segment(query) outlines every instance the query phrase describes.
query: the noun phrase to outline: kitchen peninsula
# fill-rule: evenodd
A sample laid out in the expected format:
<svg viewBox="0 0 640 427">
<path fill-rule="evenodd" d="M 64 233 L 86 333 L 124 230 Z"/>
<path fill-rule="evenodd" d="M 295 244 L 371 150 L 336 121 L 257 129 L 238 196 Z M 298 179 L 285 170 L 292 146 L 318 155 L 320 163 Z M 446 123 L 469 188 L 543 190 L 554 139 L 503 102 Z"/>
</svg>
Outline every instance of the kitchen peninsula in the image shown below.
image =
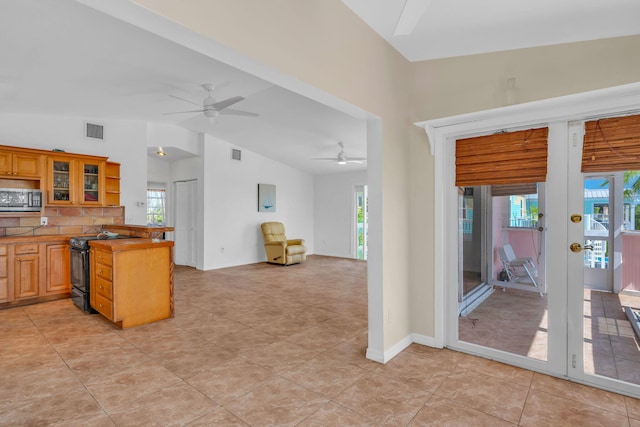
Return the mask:
<svg viewBox="0 0 640 427">
<path fill-rule="evenodd" d="M 93 308 L 121 328 L 128 328 L 172 317 L 174 313 L 174 301 L 173 296 L 174 284 L 173 241 L 136 238 L 117 240 L 93 240 L 89 242 L 91 271 L 90 301 Z"/>
</svg>

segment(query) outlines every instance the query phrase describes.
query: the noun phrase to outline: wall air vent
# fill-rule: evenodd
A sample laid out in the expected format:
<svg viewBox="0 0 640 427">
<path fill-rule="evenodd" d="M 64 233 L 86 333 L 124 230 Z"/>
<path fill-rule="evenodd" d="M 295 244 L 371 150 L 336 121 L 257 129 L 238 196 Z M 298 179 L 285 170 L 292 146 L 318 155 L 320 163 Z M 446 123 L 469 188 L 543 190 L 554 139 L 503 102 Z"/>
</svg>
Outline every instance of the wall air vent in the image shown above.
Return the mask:
<svg viewBox="0 0 640 427">
<path fill-rule="evenodd" d="M 100 140 L 104 140 L 104 126 L 102 125 L 90 123 L 86 123 L 86 130 L 85 137 L 88 138 L 96 139 Z"/>
<path fill-rule="evenodd" d="M 240 161 L 241 159 L 241 150 L 237 149 L 232 149 L 231 154 L 231 159 Z"/>
</svg>

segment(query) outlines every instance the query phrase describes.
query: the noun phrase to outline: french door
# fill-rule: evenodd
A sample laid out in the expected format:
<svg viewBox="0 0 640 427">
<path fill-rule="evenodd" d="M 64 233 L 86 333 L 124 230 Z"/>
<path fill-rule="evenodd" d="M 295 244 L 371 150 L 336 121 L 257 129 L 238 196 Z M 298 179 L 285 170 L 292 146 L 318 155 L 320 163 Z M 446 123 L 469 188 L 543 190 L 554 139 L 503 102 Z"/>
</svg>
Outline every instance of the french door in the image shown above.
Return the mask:
<svg viewBox="0 0 640 427">
<path fill-rule="evenodd" d="M 615 225 L 604 252 L 613 278 L 613 292 L 591 288 L 588 281 L 585 287 L 585 246 L 589 247 L 593 236 L 585 235 L 584 176 L 581 170 L 584 121 L 597 116 L 609 117 L 638 114 L 640 102 L 640 82 L 590 92 L 416 123 L 426 131 L 434 158 L 434 242 L 434 332 L 432 345 L 449 347 L 515 365 L 634 396 L 640 398 L 640 356 L 634 329 L 626 316 L 627 308 L 640 316 L 640 304 L 630 303 L 625 293 L 630 284 L 639 288 L 628 291 L 637 294 L 640 290 L 640 243 L 628 242 L 628 237 L 640 237 L 640 233 L 631 231 L 640 229 L 640 200 L 623 200 L 619 176 L 614 178 L 615 192 L 611 191 L 610 207 L 615 207 L 613 215 L 624 219 Z M 459 333 L 459 280 L 463 279 L 458 256 L 463 249 L 461 210 L 461 189 L 455 186 L 456 140 L 516 128 L 523 128 L 547 125 L 549 129 L 544 221 L 546 256 L 544 277 L 546 285 L 546 326 L 547 342 L 547 357 L 542 360 L 466 340 Z M 601 352 L 603 335 L 607 335 L 609 353 Z M 491 263 L 483 264 L 480 271 L 492 272 Z M 629 270 L 639 278 L 633 281 L 625 277 Z M 611 147 L 605 145 L 605 151 L 612 152 Z"/>
<path fill-rule="evenodd" d="M 582 174 L 580 170 L 583 146 L 583 132 L 582 123 L 576 123 L 568 127 L 568 152 L 567 243 L 567 316 L 568 333 L 567 374 L 572 379 L 640 398 L 640 352 L 630 315 L 631 308 L 640 308 L 640 297 L 624 291 L 623 271 L 637 270 L 639 266 L 634 265 L 638 260 L 633 256 L 626 257 L 627 263 L 622 266 L 623 250 L 630 254 L 623 243 L 623 238 L 634 240 L 633 232 L 624 237 L 629 226 L 623 216 L 624 204 L 622 171 L 598 176 Z"/>
<path fill-rule="evenodd" d="M 457 219 L 449 222 L 448 230 L 459 237 L 448 242 L 447 255 L 457 261 L 450 264 L 446 292 L 447 306 L 445 346 L 511 364 L 634 396 L 640 398 L 640 355 L 633 329 L 624 311 L 625 307 L 634 305 L 616 284 L 615 276 L 621 274 L 621 250 L 620 236 L 623 226 L 623 205 L 620 174 L 585 175 L 581 172 L 583 121 L 549 123 L 548 174 L 543 191 L 538 194 L 546 206 L 538 224 L 530 230 L 517 230 L 540 248 L 545 255 L 536 259 L 542 292 L 527 292 L 528 283 L 507 284 L 498 277 L 502 266 L 497 256 L 497 240 L 508 241 L 516 248 L 515 228 L 502 225 L 493 212 L 500 207 L 489 197 L 478 197 L 479 193 L 487 190 L 478 188 L 468 189 L 453 188 L 448 194 L 448 212 Z M 476 289 L 487 297 L 467 312 L 464 298 Z M 478 274 L 472 277 L 468 254 L 484 251 L 477 268 Z M 588 190 L 597 185 L 601 197 L 596 200 L 584 200 L 593 196 Z M 479 287 L 483 283 L 493 286 L 493 295 Z M 474 237 L 476 227 L 482 227 L 483 232 Z M 482 322 L 491 321 L 492 327 L 484 328 Z M 468 252 L 476 238 L 479 245 Z"/>
</svg>

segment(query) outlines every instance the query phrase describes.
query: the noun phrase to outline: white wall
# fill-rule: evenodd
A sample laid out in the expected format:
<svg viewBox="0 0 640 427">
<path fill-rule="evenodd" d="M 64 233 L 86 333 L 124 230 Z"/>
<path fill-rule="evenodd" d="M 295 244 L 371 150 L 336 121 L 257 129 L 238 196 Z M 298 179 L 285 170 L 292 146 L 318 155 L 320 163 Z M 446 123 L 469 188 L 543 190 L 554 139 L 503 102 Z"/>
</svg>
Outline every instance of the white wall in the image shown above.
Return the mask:
<svg viewBox="0 0 640 427">
<path fill-rule="evenodd" d="M 284 223 L 289 237 L 305 239 L 309 254 L 313 253 L 314 243 L 314 182 L 312 176 L 252 152 L 204 134 L 199 148 L 200 156 L 170 163 L 149 156 L 149 170 L 148 181 L 168 182 L 168 209 L 169 225 L 175 225 L 172 221 L 174 209 L 173 202 L 173 182 L 180 180 L 198 180 L 199 206 L 198 247 L 199 252 L 197 268 L 205 270 L 266 261 L 259 224 L 266 221 L 280 221 Z M 276 213 L 267 213 L 257 211 L 257 183 L 276 184 Z M 242 161 L 231 160 L 231 148 L 242 149 Z M 165 146 L 179 146 L 181 142 L 174 138 L 173 143 L 165 142 Z"/>
<path fill-rule="evenodd" d="M 313 253 L 314 243 L 313 235 L 314 219 L 313 177 L 300 171 L 242 148 L 242 161 L 231 160 L 231 148 L 239 148 L 221 140 L 205 135 L 203 160 L 204 172 L 203 190 L 205 229 L 204 261 L 203 270 L 266 261 L 260 224 L 267 221 L 279 221 L 285 224 L 287 235 L 291 238 L 303 238 L 307 241 L 308 253 Z M 257 188 L 259 183 L 272 184 L 276 185 L 276 212 L 258 212 L 257 203 Z"/>
<path fill-rule="evenodd" d="M 367 185 L 367 171 L 361 172 L 347 172 L 336 174 L 316 176 L 314 188 L 315 219 L 314 236 L 314 253 L 322 255 L 351 258 L 355 257 L 354 236 L 354 216 L 355 202 L 354 195 L 355 185 Z"/>
<path fill-rule="evenodd" d="M 126 223 L 144 224 L 146 220 L 146 207 L 138 207 L 136 203 L 140 201 L 146 201 L 147 159 L 147 127 L 145 122 L 118 120 L 109 120 L 81 117 L 72 117 L 32 115 L 0 114 L 0 145 L 6 145 L 49 150 L 56 148 L 72 153 L 103 156 L 109 157 L 110 160 L 121 164 L 121 204 L 125 207 Z M 84 138 L 86 121 L 93 123 L 104 125 L 104 141 Z"/>
</svg>

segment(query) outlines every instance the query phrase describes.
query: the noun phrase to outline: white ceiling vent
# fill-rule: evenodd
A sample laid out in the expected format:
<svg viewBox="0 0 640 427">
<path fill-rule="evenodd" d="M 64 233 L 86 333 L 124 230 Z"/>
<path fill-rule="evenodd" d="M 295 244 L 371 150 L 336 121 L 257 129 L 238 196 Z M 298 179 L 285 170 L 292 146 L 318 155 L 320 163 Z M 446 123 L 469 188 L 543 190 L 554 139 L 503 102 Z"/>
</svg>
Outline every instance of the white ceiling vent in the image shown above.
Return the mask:
<svg viewBox="0 0 640 427">
<path fill-rule="evenodd" d="M 104 140 L 104 126 L 99 124 L 90 123 L 86 123 L 86 128 L 85 137 L 93 139 Z"/>
<path fill-rule="evenodd" d="M 237 149 L 232 149 L 231 154 L 231 159 L 240 161 L 241 159 L 241 150 Z"/>
</svg>

